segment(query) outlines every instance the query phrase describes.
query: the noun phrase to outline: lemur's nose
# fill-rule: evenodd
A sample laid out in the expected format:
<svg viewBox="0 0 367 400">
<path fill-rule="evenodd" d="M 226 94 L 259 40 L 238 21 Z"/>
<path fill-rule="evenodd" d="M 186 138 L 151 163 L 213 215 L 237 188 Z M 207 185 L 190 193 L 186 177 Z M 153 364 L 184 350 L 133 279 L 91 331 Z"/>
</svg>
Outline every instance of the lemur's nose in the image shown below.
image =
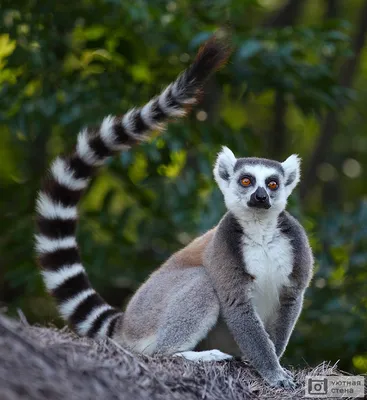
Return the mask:
<svg viewBox="0 0 367 400">
<path fill-rule="evenodd" d="M 267 194 L 264 188 L 259 187 L 256 191 L 255 196 L 256 201 L 261 202 L 265 202 L 267 199 Z"/>
</svg>

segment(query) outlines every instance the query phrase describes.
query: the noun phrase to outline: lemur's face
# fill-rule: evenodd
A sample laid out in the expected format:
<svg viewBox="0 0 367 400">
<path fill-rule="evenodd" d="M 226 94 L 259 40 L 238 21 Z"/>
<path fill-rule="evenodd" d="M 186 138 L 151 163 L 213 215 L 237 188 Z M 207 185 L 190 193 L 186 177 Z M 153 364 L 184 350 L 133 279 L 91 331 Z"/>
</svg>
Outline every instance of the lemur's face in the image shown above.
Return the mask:
<svg viewBox="0 0 367 400">
<path fill-rule="evenodd" d="M 228 209 L 238 215 L 243 213 L 247 210 L 252 210 L 261 214 L 268 212 L 274 212 L 279 213 L 285 209 L 288 197 L 299 181 L 300 177 L 300 159 L 295 155 L 290 156 L 287 160 L 282 163 L 272 160 L 257 158 L 242 158 L 236 159 L 232 151 L 224 147 L 218 157 L 215 165 L 214 172 L 215 178 L 224 196 L 226 205 Z"/>
</svg>

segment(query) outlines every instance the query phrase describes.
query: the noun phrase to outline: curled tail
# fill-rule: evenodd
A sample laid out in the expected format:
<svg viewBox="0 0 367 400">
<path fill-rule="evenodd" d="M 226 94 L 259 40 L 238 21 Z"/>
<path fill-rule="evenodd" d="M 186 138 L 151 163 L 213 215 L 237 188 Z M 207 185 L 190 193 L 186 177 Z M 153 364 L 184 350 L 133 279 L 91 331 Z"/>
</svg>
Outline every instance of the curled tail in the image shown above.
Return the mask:
<svg viewBox="0 0 367 400">
<path fill-rule="evenodd" d="M 99 127 L 92 129 L 86 128 L 79 133 L 75 150 L 69 157 L 57 158 L 52 165 L 37 200 L 37 221 L 36 250 L 47 290 L 55 297 L 62 317 L 67 320 L 78 334 L 94 337 L 112 336 L 122 313 L 107 304 L 92 287 L 81 261 L 76 238 L 78 215 L 77 205 L 82 195 L 97 167 L 103 164 L 107 158 L 144 140 L 151 131 L 163 129 L 167 121 L 173 117 L 183 117 L 188 111 L 190 106 L 197 102 L 203 85 L 209 76 L 225 63 L 230 53 L 228 47 L 213 38 L 202 47 L 192 65 L 186 70 L 158 96 L 154 98 L 141 108 L 132 108 L 123 117 L 111 116 L 105 117 Z"/>
</svg>

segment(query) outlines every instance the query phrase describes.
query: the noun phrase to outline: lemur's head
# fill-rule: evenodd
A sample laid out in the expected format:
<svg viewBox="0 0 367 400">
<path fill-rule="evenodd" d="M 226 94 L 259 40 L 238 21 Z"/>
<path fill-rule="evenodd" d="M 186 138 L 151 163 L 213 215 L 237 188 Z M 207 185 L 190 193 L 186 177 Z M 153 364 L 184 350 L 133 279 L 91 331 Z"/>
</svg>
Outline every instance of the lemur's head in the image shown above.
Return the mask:
<svg viewBox="0 0 367 400">
<path fill-rule="evenodd" d="M 217 158 L 214 169 L 214 175 L 217 183 L 224 196 L 226 205 L 228 210 L 240 215 L 249 210 L 259 213 L 273 212 L 279 213 L 285 209 L 288 198 L 300 179 L 300 158 L 296 155 L 292 155 L 283 162 L 259 158 L 241 158 L 237 159 L 231 150 L 227 147 L 223 147 Z"/>
</svg>

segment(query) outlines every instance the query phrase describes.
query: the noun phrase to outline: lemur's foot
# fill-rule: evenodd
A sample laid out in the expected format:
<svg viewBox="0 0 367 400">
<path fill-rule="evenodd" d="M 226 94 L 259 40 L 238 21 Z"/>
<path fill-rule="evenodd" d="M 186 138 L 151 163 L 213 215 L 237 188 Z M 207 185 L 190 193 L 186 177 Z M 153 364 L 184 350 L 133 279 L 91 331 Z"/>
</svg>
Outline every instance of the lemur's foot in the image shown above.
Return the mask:
<svg viewBox="0 0 367 400">
<path fill-rule="evenodd" d="M 202 351 L 186 351 L 178 353 L 175 353 L 174 356 L 179 356 L 191 361 L 197 362 L 201 361 L 205 362 L 212 361 L 219 361 L 228 360 L 233 358 L 232 356 L 215 349 L 214 350 Z"/>
</svg>

